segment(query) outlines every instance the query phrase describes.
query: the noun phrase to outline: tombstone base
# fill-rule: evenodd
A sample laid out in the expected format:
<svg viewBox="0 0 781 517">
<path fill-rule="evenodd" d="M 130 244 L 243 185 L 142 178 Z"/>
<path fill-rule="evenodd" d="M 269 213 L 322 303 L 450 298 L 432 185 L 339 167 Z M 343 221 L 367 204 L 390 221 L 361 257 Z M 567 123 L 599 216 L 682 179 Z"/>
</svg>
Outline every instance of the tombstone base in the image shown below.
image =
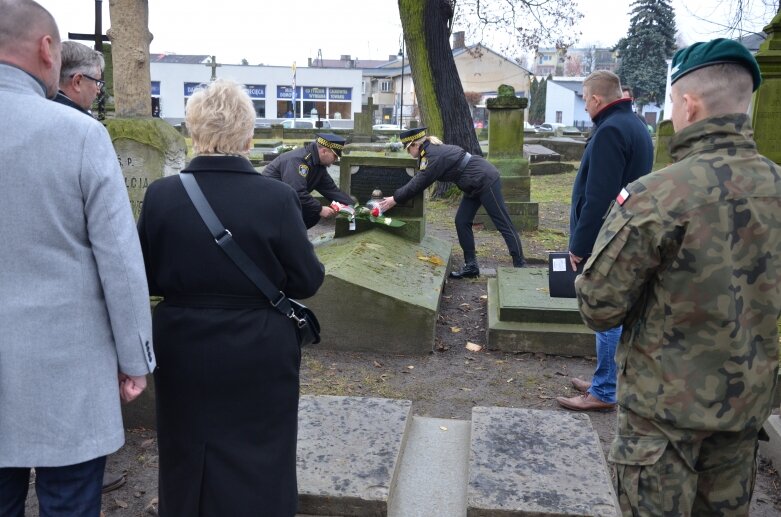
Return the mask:
<svg viewBox="0 0 781 517">
<path fill-rule="evenodd" d="M 452 247 L 451 243 L 425 235 L 419 243 L 388 233 L 383 229 L 374 229 L 338 239 L 332 239 L 316 246 L 317 255 L 325 266 L 326 279 L 316 295 L 305 302 L 316 313 L 322 327 L 320 347 L 336 350 L 408 354 L 429 353 L 433 348 L 438 309 Z"/>
<path fill-rule="evenodd" d="M 520 269 L 503 267 L 497 269 L 497 278 L 488 278 L 488 348 L 511 352 L 528 352 L 567 356 L 593 356 L 595 352 L 594 333 L 583 324 L 574 299 L 551 298 L 548 293 L 547 270 L 539 268 L 524 268 Z"/>
<path fill-rule="evenodd" d="M 539 226 L 539 204 L 535 202 L 512 202 L 504 201 L 513 224 L 518 231 L 536 231 Z M 487 228 L 495 229 L 493 222 L 482 206 L 475 217 L 474 223 L 481 223 Z"/>
</svg>

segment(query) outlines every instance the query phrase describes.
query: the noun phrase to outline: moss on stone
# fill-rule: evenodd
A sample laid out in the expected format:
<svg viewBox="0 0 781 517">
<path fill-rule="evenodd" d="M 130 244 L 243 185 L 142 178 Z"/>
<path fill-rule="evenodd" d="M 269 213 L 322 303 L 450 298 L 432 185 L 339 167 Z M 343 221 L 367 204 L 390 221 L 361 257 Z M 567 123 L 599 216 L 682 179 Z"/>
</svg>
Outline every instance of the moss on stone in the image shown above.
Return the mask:
<svg viewBox="0 0 781 517">
<path fill-rule="evenodd" d="M 113 142 L 119 139 L 125 139 L 135 141 L 149 146 L 159 150 L 165 155 L 173 148 L 177 146 L 187 149 L 184 137 L 169 124 L 161 118 L 144 118 L 130 119 L 120 118 L 108 119 L 103 122 L 109 133 Z"/>
</svg>

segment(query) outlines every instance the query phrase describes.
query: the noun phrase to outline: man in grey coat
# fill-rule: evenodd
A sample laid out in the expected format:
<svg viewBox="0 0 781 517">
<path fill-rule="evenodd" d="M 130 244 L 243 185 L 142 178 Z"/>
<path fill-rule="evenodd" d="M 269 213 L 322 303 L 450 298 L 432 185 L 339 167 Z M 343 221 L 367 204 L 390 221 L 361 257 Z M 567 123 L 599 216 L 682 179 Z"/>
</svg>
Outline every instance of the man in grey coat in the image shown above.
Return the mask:
<svg viewBox="0 0 781 517">
<path fill-rule="evenodd" d="M 99 516 L 104 457 L 125 443 L 119 400 L 135 399 L 146 386 L 145 377 L 155 366 L 151 340 L 151 320 L 143 261 L 124 182 L 110 139 L 101 124 L 68 107 L 49 101 L 57 92 L 60 68 L 60 40 L 56 23 L 48 12 L 32 0 L 0 0 L 0 118 L 7 129 L 0 140 L 0 373 L 0 516 L 23 516 L 31 466 L 36 468 L 36 490 L 42 515 Z"/>
</svg>

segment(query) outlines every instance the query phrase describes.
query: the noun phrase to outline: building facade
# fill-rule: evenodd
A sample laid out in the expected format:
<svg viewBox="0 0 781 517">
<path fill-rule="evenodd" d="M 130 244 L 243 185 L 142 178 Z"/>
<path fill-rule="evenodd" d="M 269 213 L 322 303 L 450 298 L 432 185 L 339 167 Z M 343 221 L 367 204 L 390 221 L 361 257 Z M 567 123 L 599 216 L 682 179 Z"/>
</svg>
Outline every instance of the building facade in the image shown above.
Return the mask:
<svg viewBox="0 0 781 517">
<path fill-rule="evenodd" d="M 216 77 L 230 79 L 246 86 L 255 107 L 257 118 L 261 121 L 277 121 L 287 118 L 296 118 L 340 120 L 345 123 L 332 123 L 334 127 L 352 127 L 353 113 L 361 111 L 362 97 L 361 93 L 362 75 L 361 70 L 297 67 L 294 80 L 292 67 L 221 64 L 214 68 Z M 154 61 L 150 63 L 153 105 L 157 104 L 159 116 L 174 124 L 183 121 L 186 102 L 198 86 L 211 81 L 212 67 L 206 58 L 203 63 L 190 63 L 162 61 Z"/>
</svg>

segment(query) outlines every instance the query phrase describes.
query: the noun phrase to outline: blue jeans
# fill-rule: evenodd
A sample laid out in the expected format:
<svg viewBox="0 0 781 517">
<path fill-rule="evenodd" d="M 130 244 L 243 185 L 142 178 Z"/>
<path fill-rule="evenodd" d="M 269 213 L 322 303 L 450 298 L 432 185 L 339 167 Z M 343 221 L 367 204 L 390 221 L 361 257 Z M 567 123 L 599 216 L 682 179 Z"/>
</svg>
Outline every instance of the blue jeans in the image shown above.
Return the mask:
<svg viewBox="0 0 781 517">
<path fill-rule="evenodd" d="M 622 332 L 622 326 L 619 326 L 603 332 L 596 332 L 596 339 L 597 366 L 592 379 L 592 383 L 588 393 L 605 403 L 616 403 L 616 388 L 617 368 L 615 360 L 616 349 Z"/>
<path fill-rule="evenodd" d="M 39 517 L 99 517 L 101 509 L 101 495 L 103 476 L 106 458 L 102 456 L 80 464 L 58 467 L 36 467 L 36 480 L 35 484 L 39 505 Z M 0 515 L 4 517 L 23 517 L 25 513 L 25 504 L 29 485 L 30 467 L 5 467 L 0 469 Z"/>
</svg>

